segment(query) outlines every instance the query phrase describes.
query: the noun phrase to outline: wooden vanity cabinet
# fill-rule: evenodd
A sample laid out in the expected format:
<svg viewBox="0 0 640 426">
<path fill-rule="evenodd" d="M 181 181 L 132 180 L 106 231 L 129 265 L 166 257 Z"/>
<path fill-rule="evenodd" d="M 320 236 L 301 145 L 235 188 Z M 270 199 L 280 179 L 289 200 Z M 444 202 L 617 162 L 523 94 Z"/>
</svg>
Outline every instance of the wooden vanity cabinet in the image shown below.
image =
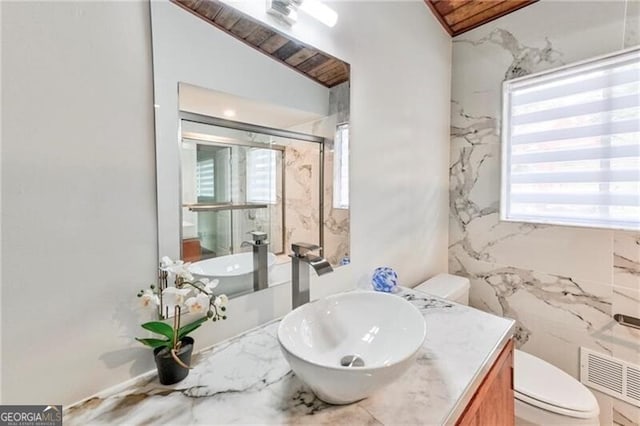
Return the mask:
<svg viewBox="0 0 640 426">
<path fill-rule="evenodd" d="M 489 371 L 456 424 L 463 426 L 503 426 L 514 425 L 515 421 L 514 406 L 513 373 L 513 342 L 511 339 L 504 348 L 496 361 Z"/>
</svg>

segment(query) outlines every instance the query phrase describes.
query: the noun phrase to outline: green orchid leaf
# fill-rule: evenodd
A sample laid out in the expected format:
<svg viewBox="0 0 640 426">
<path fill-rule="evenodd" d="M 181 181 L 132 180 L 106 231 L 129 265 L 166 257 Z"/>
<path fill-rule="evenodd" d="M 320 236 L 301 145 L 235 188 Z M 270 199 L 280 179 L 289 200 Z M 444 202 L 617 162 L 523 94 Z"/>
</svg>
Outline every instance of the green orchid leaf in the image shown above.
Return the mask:
<svg viewBox="0 0 640 426">
<path fill-rule="evenodd" d="M 169 347 L 171 343 L 170 340 L 165 340 L 149 338 L 136 338 L 136 340 L 147 346 L 151 347 L 153 349 L 160 347 Z"/>
<path fill-rule="evenodd" d="M 209 319 L 206 316 L 199 319 L 180 328 L 178 332 L 178 339 L 181 339 L 189 334 L 199 327 L 205 322 Z"/>
<path fill-rule="evenodd" d="M 140 325 L 145 329 L 157 334 L 159 334 L 166 337 L 172 341 L 174 332 L 173 333 L 173 328 L 169 325 L 162 322 L 157 321 L 148 322 Z"/>
</svg>

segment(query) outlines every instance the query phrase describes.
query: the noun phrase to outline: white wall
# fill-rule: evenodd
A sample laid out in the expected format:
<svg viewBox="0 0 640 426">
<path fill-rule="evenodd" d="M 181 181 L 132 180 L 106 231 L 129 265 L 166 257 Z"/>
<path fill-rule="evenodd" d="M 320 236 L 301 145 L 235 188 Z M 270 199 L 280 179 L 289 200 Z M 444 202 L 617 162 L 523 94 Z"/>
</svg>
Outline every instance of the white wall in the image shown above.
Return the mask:
<svg viewBox="0 0 640 426">
<path fill-rule="evenodd" d="M 2 2 L 2 78 L 2 216 L 2 402 L 30 404 L 68 403 L 106 386 L 152 368 L 152 361 L 145 349 L 132 346 L 130 339 L 135 325 L 129 312 L 137 289 L 153 281 L 157 254 L 150 32 L 148 4 L 129 2 L 108 3 L 94 2 Z"/>
<path fill-rule="evenodd" d="M 3 357 L 2 334 L 2 317 L 1 313 L 2 305 L 2 293 L 3 293 L 1 284 L 2 282 L 2 244 L 0 243 L 0 402 L 3 401 L 2 392 L 3 387 L 2 384 L 2 361 Z M 2 175 L 1 170 L 2 151 L 1 147 L 2 141 L 2 114 L 0 113 L 0 189 L 2 186 Z M 0 31 L 0 55 L 2 51 L 1 47 L 3 38 L 1 29 Z M 2 68 L 0 65 L 0 89 L 1 91 L 2 72 Z M 0 216 L 2 211 L 2 202 L 1 191 L 0 194 Z M 2 241 L 2 232 L 1 219 L 0 222 L 0 242 Z M 2 9 L 0 6 L 0 24 L 2 21 Z M 2 103 L 0 98 L 0 112 L 2 109 Z M 2 62 L 0 57 L 0 64 Z"/>
<path fill-rule="evenodd" d="M 136 291 L 153 280 L 156 261 L 156 228 L 149 27 L 147 6 L 139 3 L 2 3 L 3 65 L 3 122 L 11 123 L 2 133 L 3 268 L 2 273 L 3 403 L 69 403 L 153 367 L 150 352 L 131 340 L 139 327 L 128 306 Z M 312 282 L 312 298 L 354 286 L 357 281 L 365 281 L 372 269 L 385 263 L 397 269 L 403 282 L 409 284 L 446 270 L 449 106 L 451 42 L 422 2 L 336 2 L 341 21 L 333 30 L 310 28 L 307 39 L 302 22 L 295 28 L 296 36 L 352 64 L 352 164 L 351 178 L 352 264 Z M 230 321 L 200 329 L 196 335 L 199 348 L 285 313 L 291 307 L 288 284 L 230 302 Z M 80 279 L 95 270 L 101 274 L 91 279 Z"/>
<path fill-rule="evenodd" d="M 442 206 L 448 202 L 448 180 L 441 173 L 448 173 L 448 147 L 442 145 L 443 138 L 448 138 L 450 73 L 451 55 L 451 41 L 422 1 L 342 1 L 326 2 L 340 14 L 337 26 L 331 29 L 303 14 L 293 27 L 284 26 L 265 12 L 262 3 L 250 0 L 228 0 L 229 4 L 254 17 L 351 64 L 352 153 L 351 176 L 352 245 L 355 279 L 360 280 L 377 266 L 388 264 L 399 270 L 405 283 L 413 284 L 443 268 L 447 254 L 440 251 L 447 237 L 447 210 Z M 358 262 L 358 248 L 365 250 Z"/>
</svg>

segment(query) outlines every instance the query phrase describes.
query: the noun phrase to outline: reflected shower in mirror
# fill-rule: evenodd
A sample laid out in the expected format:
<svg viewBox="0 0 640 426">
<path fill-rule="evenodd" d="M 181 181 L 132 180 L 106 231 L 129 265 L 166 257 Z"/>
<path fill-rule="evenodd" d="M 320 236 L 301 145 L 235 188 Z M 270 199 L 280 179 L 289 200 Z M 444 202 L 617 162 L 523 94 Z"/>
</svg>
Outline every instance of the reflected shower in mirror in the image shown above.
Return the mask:
<svg viewBox="0 0 640 426">
<path fill-rule="evenodd" d="M 321 254 L 334 266 L 349 264 L 349 66 L 342 61 L 296 40 L 217 1 L 205 0 L 198 2 L 151 2 L 156 106 L 156 139 L 158 186 L 159 254 L 191 262 L 190 271 L 195 277 L 217 278 L 220 282 L 218 291 L 233 297 L 289 281 L 291 243 L 303 242 L 321 246 Z M 231 11 L 235 21 L 220 24 L 218 16 L 227 16 Z M 244 29 L 241 36 L 235 29 L 237 25 Z"/>
<path fill-rule="evenodd" d="M 290 261 L 286 250 L 293 242 L 306 241 L 322 246 L 324 238 L 321 184 L 324 180 L 323 162 L 325 139 L 319 136 L 222 119 L 188 111 L 196 110 L 191 101 L 193 94 L 198 93 L 200 99 L 209 95 L 213 104 L 217 98 L 216 92 L 180 84 L 181 124 L 182 232 L 182 260 L 193 263 L 192 270 L 196 276 L 220 280 L 219 291 L 229 294 L 238 295 L 253 291 L 253 252 L 256 246 L 250 241 L 255 233 L 265 236 L 260 245 L 266 246 L 266 265 L 270 271 L 274 265 Z M 243 115 L 238 103 L 231 102 L 231 96 L 225 95 L 227 105 L 232 105 L 236 114 Z M 268 280 L 270 286 L 277 278 L 272 273 Z"/>
</svg>

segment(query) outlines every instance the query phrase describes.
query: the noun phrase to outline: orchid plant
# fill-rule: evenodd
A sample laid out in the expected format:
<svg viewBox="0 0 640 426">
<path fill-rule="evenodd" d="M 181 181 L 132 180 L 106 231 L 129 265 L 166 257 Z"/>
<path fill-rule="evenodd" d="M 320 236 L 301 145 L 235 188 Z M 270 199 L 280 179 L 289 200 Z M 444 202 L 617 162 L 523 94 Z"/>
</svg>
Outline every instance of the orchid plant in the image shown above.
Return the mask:
<svg viewBox="0 0 640 426">
<path fill-rule="evenodd" d="M 180 260 L 175 261 L 166 256 L 161 259 L 160 268 L 161 276 L 165 281 L 169 274 L 175 276 L 175 286 L 159 286 L 152 285 L 147 289 L 140 290 L 137 295 L 142 307 L 148 309 L 160 309 L 164 306 L 175 313 L 173 326 L 161 321 L 153 321 L 142 324 L 144 329 L 163 336 L 163 338 L 135 338 L 140 342 L 153 349 L 160 348 L 167 348 L 177 362 L 182 363 L 175 354 L 180 348 L 180 341 L 208 320 L 217 321 L 226 319 L 226 306 L 229 300 L 225 294 L 215 295 L 213 290 L 218 286 L 219 280 L 199 279 L 195 280 L 189 269 L 190 264 Z M 200 318 L 184 326 L 180 327 L 180 315 L 183 311 L 196 314 L 203 314 Z"/>
</svg>

